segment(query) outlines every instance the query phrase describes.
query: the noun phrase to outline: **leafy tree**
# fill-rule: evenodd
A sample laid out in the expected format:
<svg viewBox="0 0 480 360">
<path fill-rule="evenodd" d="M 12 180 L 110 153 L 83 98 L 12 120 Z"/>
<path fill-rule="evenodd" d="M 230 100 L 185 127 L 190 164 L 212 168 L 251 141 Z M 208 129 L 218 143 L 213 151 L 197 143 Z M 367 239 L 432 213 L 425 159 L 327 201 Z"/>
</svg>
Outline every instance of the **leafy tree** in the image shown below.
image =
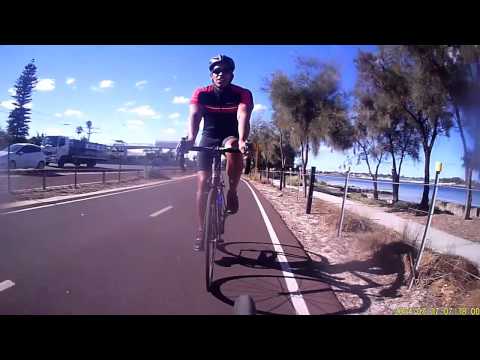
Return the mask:
<svg viewBox="0 0 480 360">
<path fill-rule="evenodd" d="M 356 61 L 359 68 L 359 74 L 356 86 L 355 93 L 356 102 L 355 106 L 357 121 L 357 135 L 360 135 L 360 139 L 369 139 L 369 143 L 359 144 L 363 152 L 363 156 L 370 152 L 374 160 L 378 160 L 387 159 L 379 156 L 384 152 L 388 152 L 392 163 L 392 178 L 393 202 L 398 202 L 399 198 L 399 183 L 401 174 L 401 170 L 404 159 L 408 156 L 417 162 L 419 158 L 420 139 L 415 127 L 409 122 L 404 111 L 398 107 L 392 105 L 388 98 L 383 95 L 381 90 L 376 87 L 369 73 L 364 73 L 365 68 L 362 67 L 362 63 L 365 59 L 364 54 L 360 53 L 359 57 Z M 371 176 L 376 180 L 377 176 L 370 171 Z M 368 153 L 365 149 L 369 149 Z"/>
<path fill-rule="evenodd" d="M 39 146 L 41 145 L 43 140 L 45 136 L 42 132 L 41 136 L 37 131 L 37 135 L 32 137 L 29 140 L 28 138 L 28 142 Z"/>
<path fill-rule="evenodd" d="M 361 53 L 358 62 L 360 71 L 367 76 L 384 99 L 384 104 L 389 112 L 400 110 L 404 113 L 408 121 L 417 131 L 423 151 L 424 159 L 424 188 L 420 208 L 429 209 L 429 190 L 431 153 L 437 137 L 443 135 L 449 136 L 449 132 L 453 124 L 452 115 L 448 107 L 448 96 L 438 76 L 429 72 L 425 72 L 418 58 L 412 55 L 408 49 L 402 46 L 381 46 L 378 54 Z"/>
<path fill-rule="evenodd" d="M 30 63 L 26 65 L 21 75 L 17 80 L 14 86 L 15 91 L 15 95 L 12 96 L 15 100 L 13 104 L 15 107 L 10 113 L 8 119 L 8 127 L 7 131 L 11 138 L 12 142 L 25 142 L 28 135 L 31 110 L 27 105 L 32 102 L 32 93 L 38 81 L 36 75 L 36 71 L 37 69 L 34 63 L 34 58 Z"/>
<path fill-rule="evenodd" d="M 269 93 L 273 109 L 276 114 L 281 114 L 282 128 L 291 130 L 291 144 L 300 151 L 304 175 L 308 164 L 308 158 L 310 150 L 317 157 L 321 143 L 324 143 L 336 149 L 344 150 L 352 146 L 353 128 L 348 120 L 347 111 L 346 95 L 340 91 L 340 76 L 338 71 L 333 65 L 325 64 L 313 58 L 297 58 L 297 72 L 293 76 L 289 76 L 280 71 L 275 72 L 266 82 L 264 90 Z M 306 197 L 306 177 L 304 177 L 304 193 Z"/>
<path fill-rule="evenodd" d="M 7 132 L 0 128 L 0 149 L 2 149 L 6 147 L 10 142 L 11 144 L 10 138 Z"/>
<path fill-rule="evenodd" d="M 372 120 L 370 114 L 365 114 L 360 107 L 356 120 L 355 129 L 354 154 L 357 154 L 357 163 L 360 163 L 362 160 L 366 162 L 369 173 L 373 181 L 374 195 L 374 199 L 378 200 L 378 174 L 379 168 L 383 160 L 386 160 L 387 156 L 386 147 L 384 143 L 384 135 L 377 133 L 373 129 L 369 128 L 369 124 Z M 376 170 L 372 171 L 372 166 L 374 166 Z"/>
<path fill-rule="evenodd" d="M 91 121 L 87 121 L 86 124 L 88 131 L 87 130 L 88 141 L 90 141 L 90 137 L 92 133 L 92 123 Z"/>
</svg>

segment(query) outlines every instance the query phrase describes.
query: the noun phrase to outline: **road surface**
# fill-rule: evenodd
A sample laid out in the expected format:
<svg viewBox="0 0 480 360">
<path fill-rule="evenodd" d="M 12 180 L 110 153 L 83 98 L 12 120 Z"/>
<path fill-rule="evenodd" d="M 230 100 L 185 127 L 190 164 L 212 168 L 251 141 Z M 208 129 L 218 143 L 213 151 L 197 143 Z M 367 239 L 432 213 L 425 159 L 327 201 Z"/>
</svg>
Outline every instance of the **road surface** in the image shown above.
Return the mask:
<svg viewBox="0 0 480 360">
<path fill-rule="evenodd" d="M 253 297 L 259 314 L 339 314 L 344 310 L 331 290 L 314 269 L 309 275 L 310 263 L 308 256 L 268 202 L 255 190 L 260 206 L 247 183 L 242 181 L 239 187 L 240 211 L 227 219 L 224 246 L 217 251 L 214 288 L 211 294 L 205 290 L 204 253 L 191 250 L 196 226 L 193 202 L 195 194 L 195 177 L 190 177 L 145 188 L 120 192 L 115 194 L 0 214 L 0 314 L 208 314 L 229 315 L 233 313 L 233 303 L 237 296 L 247 293 Z"/>
</svg>

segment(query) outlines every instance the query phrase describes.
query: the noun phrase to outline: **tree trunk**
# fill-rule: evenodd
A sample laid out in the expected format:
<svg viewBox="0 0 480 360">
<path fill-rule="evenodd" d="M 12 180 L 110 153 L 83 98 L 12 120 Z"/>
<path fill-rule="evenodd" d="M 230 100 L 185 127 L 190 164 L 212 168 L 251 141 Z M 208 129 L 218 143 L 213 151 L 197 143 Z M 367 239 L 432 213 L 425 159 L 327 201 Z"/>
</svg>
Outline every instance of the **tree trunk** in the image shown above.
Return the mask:
<svg viewBox="0 0 480 360">
<path fill-rule="evenodd" d="M 467 147 L 465 136 L 461 119 L 460 114 L 459 107 L 455 104 L 455 113 L 460 134 L 463 146 L 464 151 L 465 167 L 465 181 L 468 182 L 468 189 L 465 207 L 465 220 L 471 220 L 470 215 L 472 200 L 472 180 L 473 170 L 470 165 L 470 160 Z"/>
<path fill-rule="evenodd" d="M 304 189 L 304 196 L 306 199 L 307 195 L 307 179 L 306 170 L 308 162 L 308 156 L 309 146 L 308 142 L 306 142 L 305 147 L 305 161 L 303 165 L 303 177 L 304 183 L 303 181 Z"/>
<path fill-rule="evenodd" d="M 399 200 L 399 184 L 400 177 L 396 170 L 396 168 L 392 168 L 392 203 L 397 203 Z"/>
<path fill-rule="evenodd" d="M 397 167 L 394 148 L 393 141 L 391 136 L 389 136 L 390 148 L 390 152 L 392 159 L 392 203 L 394 204 L 398 202 L 399 200 L 399 185 L 394 183 L 399 183 L 399 174 L 397 171 Z"/>
<path fill-rule="evenodd" d="M 374 192 L 373 195 L 374 199 L 377 200 L 379 199 L 378 188 L 378 182 L 377 184 L 378 175 L 376 174 L 373 176 L 372 177 L 374 182 L 373 183 Z"/>
<path fill-rule="evenodd" d="M 471 210 L 472 200 L 472 181 L 473 171 L 470 167 L 468 177 L 468 192 L 466 204 L 465 209 L 465 220 L 471 220 L 470 214 Z"/>
<path fill-rule="evenodd" d="M 282 132 L 283 131 L 279 130 L 280 136 L 280 148 L 281 162 L 281 166 L 283 170 L 285 167 L 285 156 L 283 146 L 283 137 Z"/>
<path fill-rule="evenodd" d="M 430 186 L 429 188 L 430 175 L 429 177 L 430 171 L 430 166 L 431 148 L 427 147 L 429 148 L 424 149 L 425 161 L 425 165 L 424 172 L 425 170 L 424 181 L 424 187 L 422 197 L 420 204 L 420 209 L 427 211 L 429 208 L 429 194 Z"/>
</svg>

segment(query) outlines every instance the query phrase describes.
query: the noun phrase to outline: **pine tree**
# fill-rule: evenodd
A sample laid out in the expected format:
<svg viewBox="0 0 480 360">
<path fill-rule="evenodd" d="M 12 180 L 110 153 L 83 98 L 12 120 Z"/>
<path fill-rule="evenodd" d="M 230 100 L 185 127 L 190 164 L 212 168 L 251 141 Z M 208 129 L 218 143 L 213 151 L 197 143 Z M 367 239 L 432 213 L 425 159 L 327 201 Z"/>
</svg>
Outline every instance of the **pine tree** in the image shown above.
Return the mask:
<svg viewBox="0 0 480 360">
<path fill-rule="evenodd" d="M 7 130 L 12 139 L 12 142 L 26 142 L 29 130 L 29 126 L 31 110 L 25 106 L 32 101 L 32 92 L 38 81 L 36 75 L 36 67 L 34 64 L 34 58 L 24 69 L 21 75 L 14 86 L 16 94 L 12 96 L 16 101 L 12 104 L 16 107 L 10 112 L 8 119 L 8 126 Z"/>
</svg>

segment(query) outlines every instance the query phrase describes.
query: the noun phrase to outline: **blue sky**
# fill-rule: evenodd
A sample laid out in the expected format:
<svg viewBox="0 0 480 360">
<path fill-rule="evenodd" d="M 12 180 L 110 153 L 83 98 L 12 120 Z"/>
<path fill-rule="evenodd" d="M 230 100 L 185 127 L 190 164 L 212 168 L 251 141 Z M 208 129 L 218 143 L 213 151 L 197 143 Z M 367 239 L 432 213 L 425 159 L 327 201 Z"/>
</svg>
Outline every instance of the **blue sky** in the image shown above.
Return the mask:
<svg viewBox="0 0 480 360">
<path fill-rule="evenodd" d="M 152 143 L 156 140 L 177 140 L 187 132 L 188 100 L 197 86 L 209 85 L 208 59 L 217 53 L 224 53 L 234 58 L 237 65 L 234 83 L 250 89 L 253 93 L 256 106 L 254 116 L 260 115 L 268 119 L 271 115 L 269 98 L 261 89 L 265 77 L 276 70 L 294 73 L 295 56 L 312 56 L 337 64 L 342 74 L 342 87 L 346 90 L 352 90 L 356 79 L 356 71 L 353 61 L 359 50 L 375 51 L 376 46 L 344 45 L 298 46 L 237 45 L 233 46 L 188 46 L 184 45 L 168 46 L 74 46 L 0 46 L 0 66 L 2 73 L 0 80 L 0 127 L 5 129 L 12 98 L 9 91 L 25 66 L 32 58 L 36 58 L 37 76 L 41 81 L 33 95 L 32 118 L 30 125 L 30 136 L 35 135 L 37 131 L 52 135 L 59 134 L 76 137 L 75 127 L 83 126 L 87 120 L 92 121 L 96 132 L 91 136 L 92 141 L 109 144 L 118 139 L 131 143 Z M 441 177 L 465 176 L 461 164 L 461 143 L 457 133 L 453 131 L 450 139 L 440 138 L 435 145 L 432 158 L 432 173 L 435 161 L 443 161 L 445 167 Z M 311 156 L 310 166 L 316 166 L 320 170 L 338 170 L 346 158 L 346 154 L 334 152 L 323 146 L 318 157 Z M 423 176 L 423 163 L 406 162 L 401 173 L 407 176 Z M 365 164 L 351 166 L 353 171 L 366 171 Z M 390 173 L 391 164 L 387 163 L 379 170 L 384 173 Z"/>
</svg>

